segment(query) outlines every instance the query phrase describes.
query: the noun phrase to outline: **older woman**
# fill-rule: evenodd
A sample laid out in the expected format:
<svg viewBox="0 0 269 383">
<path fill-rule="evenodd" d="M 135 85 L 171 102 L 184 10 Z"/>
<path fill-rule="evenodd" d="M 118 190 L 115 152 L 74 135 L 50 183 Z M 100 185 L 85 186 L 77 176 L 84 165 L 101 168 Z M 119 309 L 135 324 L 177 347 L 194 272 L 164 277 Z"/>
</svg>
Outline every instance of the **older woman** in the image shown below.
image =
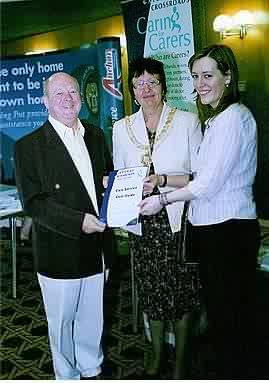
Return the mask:
<svg viewBox="0 0 269 383">
<path fill-rule="evenodd" d="M 115 123 L 113 130 L 113 156 L 115 169 L 136 166 L 147 166 L 149 175 L 144 184 L 144 193 L 157 195 L 164 192 L 172 191 L 176 188 L 171 179 L 171 175 L 190 174 L 190 159 L 189 154 L 193 143 L 200 140 L 200 132 L 197 128 L 197 119 L 195 115 L 189 112 L 180 111 L 167 105 L 165 99 L 167 89 L 163 64 L 156 60 L 149 58 L 142 58 L 131 62 L 129 69 L 129 90 L 135 101 L 140 107 L 138 112 Z M 171 320 L 174 324 L 176 343 L 176 364 L 173 378 L 183 377 L 183 366 L 184 346 L 186 341 L 187 325 L 190 314 L 199 304 L 199 281 L 196 266 L 181 267 L 177 261 L 177 251 L 183 203 L 179 202 L 168 206 L 153 217 L 144 217 L 141 224 L 130 228 L 129 240 L 130 248 L 134 256 L 134 265 L 140 305 L 148 317 L 152 341 L 152 357 L 146 369 L 146 373 L 151 377 L 155 377 L 159 374 L 162 351 L 165 321 Z"/>
<path fill-rule="evenodd" d="M 188 217 L 191 222 L 193 245 L 200 260 L 201 279 L 210 332 L 216 357 L 218 378 L 246 378 L 250 363 L 248 351 L 253 330 L 253 319 L 255 312 L 253 305 L 253 297 L 255 290 L 256 261 L 259 247 L 259 229 L 252 189 L 255 177 L 257 162 L 257 141 L 256 123 L 250 110 L 240 102 L 238 86 L 238 67 L 232 50 L 226 45 L 210 45 L 190 58 L 189 67 L 192 74 L 194 88 L 197 95 L 196 99 L 203 136 L 199 146 L 193 152 L 192 169 L 195 177 L 190 183 L 186 177 L 173 177 L 174 182 L 178 181 L 178 189 L 159 198 L 154 196 L 141 201 L 141 213 L 146 215 L 157 213 L 165 206 L 174 202 L 190 200 L 190 211 Z"/>
</svg>

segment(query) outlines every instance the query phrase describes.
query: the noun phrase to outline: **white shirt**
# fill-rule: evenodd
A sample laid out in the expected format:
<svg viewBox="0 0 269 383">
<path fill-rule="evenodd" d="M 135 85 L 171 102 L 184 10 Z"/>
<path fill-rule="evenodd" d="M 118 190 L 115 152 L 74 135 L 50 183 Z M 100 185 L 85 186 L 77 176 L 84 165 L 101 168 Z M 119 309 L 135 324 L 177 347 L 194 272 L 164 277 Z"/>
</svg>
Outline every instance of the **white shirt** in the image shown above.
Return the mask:
<svg viewBox="0 0 269 383">
<path fill-rule="evenodd" d="M 83 138 L 85 133 L 85 129 L 78 118 L 78 128 L 75 132 L 70 128 L 60 122 L 49 116 L 49 121 L 61 139 L 69 153 L 80 175 L 86 189 L 90 197 L 96 212 L 99 216 L 96 193 L 91 160 Z"/>
<path fill-rule="evenodd" d="M 233 218 L 244 219 L 251 219 L 256 218 L 256 207 L 254 202 L 252 189 L 256 172 L 257 160 L 257 148 L 256 123 L 251 113 L 247 107 L 238 103 L 231 105 L 225 110 L 214 118 L 208 120 L 206 129 L 204 135 L 200 144 L 192 154 L 192 167 L 194 175 L 194 180 L 190 182 L 187 188 L 195 197 L 190 203 L 190 207 L 188 216 L 190 221 L 193 225 L 205 225 L 219 223 Z"/>
</svg>

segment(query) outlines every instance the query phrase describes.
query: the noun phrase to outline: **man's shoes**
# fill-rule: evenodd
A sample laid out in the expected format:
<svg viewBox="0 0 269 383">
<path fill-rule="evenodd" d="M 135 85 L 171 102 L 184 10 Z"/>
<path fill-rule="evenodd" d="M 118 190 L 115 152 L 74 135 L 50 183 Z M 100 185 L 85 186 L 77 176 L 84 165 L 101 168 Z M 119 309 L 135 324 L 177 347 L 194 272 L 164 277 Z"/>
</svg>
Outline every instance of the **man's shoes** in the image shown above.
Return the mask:
<svg viewBox="0 0 269 383">
<path fill-rule="evenodd" d="M 86 377 L 82 376 L 81 375 L 80 380 L 111 380 L 112 378 L 112 370 L 108 367 L 106 365 L 102 365 L 102 369 L 100 373 L 96 376 Z"/>
</svg>

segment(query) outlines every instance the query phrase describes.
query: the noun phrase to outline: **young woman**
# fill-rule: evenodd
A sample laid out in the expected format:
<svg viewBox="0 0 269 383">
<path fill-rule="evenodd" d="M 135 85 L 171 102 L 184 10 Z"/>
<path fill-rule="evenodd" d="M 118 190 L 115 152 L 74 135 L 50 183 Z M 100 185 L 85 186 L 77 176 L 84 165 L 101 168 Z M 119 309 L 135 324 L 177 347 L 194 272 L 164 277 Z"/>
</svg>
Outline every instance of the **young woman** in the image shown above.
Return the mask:
<svg viewBox="0 0 269 383">
<path fill-rule="evenodd" d="M 192 152 L 192 168 L 194 179 L 190 182 L 188 176 L 182 177 L 178 176 L 168 177 L 168 181 L 178 185 L 178 189 L 161 196 L 152 196 L 140 202 L 141 214 L 146 215 L 156 214 L 164 207 L 178 201 L 190 200 L 188 218 L 191 224 L 191 231 L 194 248 L 200 260 L 200 269 L 204 300 L 206 306 L 210 332 L 215 352 L 219 378 L 243 378 L 249 362 L 247 358 L 247 343 L 250 339 L 253 328 L 253 301 L 255 290 L 256 261 L 259 247 L 259 229 L 252 189 L 256 171 L 257 154 L 256 133 L 256 123 L 249 109 L 240 102 L 238 87 L 238 69 L 232 49 L 224 45 L 211 45 L 191 57 L 189 65 L 192 76 L 203 137 L 199 145 Z"/>
</svg>

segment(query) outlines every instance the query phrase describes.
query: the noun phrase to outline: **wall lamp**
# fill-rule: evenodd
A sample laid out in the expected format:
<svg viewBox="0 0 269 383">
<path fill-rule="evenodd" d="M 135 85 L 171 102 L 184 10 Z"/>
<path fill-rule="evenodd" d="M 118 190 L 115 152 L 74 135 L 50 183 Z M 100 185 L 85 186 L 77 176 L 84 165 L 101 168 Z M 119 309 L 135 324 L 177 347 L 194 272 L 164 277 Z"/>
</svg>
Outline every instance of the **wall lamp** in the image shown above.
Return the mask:
<svg viewBox="0 0 269 383">
<path fill-rule="evenodd" d="M 220 33 L 221 40 L 229 36 L 237 36 L 243 39 L 247 35 L 247 31 L 251 26 L 255 24 L 254 21 L 254 17 L 252 13 L 246 10 L 242 10 L 234 14 L 236 15 L 231 16 L 224 14 L 219 15 L 214 19 L 213 24 L 213 30 Z"/>
</svg>

